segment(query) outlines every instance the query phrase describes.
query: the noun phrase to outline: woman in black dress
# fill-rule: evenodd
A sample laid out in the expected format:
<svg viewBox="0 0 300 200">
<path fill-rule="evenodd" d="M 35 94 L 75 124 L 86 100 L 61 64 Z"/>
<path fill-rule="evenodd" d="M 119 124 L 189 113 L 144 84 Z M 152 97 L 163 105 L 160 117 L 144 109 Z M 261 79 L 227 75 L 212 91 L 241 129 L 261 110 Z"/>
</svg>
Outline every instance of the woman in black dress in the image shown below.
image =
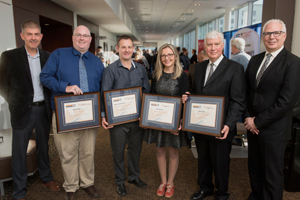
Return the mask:
<svg viewBox="0 0 300 200">
<path fill-rule="evenodd" d="M 150 129 L 145 130 L 145 139 L 148 144 L 156 143 L 156 154 L 158 165 L 159 170 L 162 182 L 156 192 L 157 196 L 164 196 L 168 198 L 172 197 L 174 192 L 174 185 L 173 181 L 177 171 L 179 162 L 179 154 L 178 150 L 183 146 L 188 146 L 187 139 L 187 134 L 183 132 L 169 132 Z M 180 96 L 185 93 L 188 89 L 188 78 L 186 73 L 182 69 L 180 63 L 180 59 L 177 50 L 173 45 L 169 44 L 165 44 L 161 46 L 158 52 L 157 60 L 154 72 L 153 73 L 153 78 L 151 86 L 151 93 L 156 94 L 160 94 L 174 96 Z M 168 179 L 167 176 L 167 163 L 166 154 L 167 146 L 169 153 L 169 160 Z"/>
</svg>

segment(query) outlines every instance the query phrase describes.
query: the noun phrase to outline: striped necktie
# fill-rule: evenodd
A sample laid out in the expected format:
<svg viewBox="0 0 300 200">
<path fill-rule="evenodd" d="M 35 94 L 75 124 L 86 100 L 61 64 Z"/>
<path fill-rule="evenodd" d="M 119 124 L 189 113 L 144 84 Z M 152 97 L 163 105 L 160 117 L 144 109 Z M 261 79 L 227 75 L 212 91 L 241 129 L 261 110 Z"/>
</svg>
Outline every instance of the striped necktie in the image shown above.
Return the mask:
<svg viewBox="0 0 300 200">
<path fill-rule="evenodd" d="M 272 55 L 273 54 L 269 53 L 268 52 L 267 57 L 260 70 L 258 74 L 256 79 L 257 83 L 257 87 L 258 86 L 262 76 L 264 72 L 267 68 L 269 62 Z"/>
<path fill-rule="evenodd" d="M 210 65 L 210 70 L 208 75 L 207 78 L 205 85 L 206 85 L 206 84 L 212 75 L 214 71 L 213 68 L 214 64 L 212 62 Z"/>
</svg>

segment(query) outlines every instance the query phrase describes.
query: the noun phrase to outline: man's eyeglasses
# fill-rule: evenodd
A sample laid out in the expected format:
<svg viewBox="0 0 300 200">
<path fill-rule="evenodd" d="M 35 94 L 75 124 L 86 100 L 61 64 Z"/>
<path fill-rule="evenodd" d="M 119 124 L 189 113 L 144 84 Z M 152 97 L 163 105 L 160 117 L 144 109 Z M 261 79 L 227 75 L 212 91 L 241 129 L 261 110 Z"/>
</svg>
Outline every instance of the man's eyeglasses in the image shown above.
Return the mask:
<svg viewBox="0 0 300 200">
<path fill-rule="evenodd" d="M 162 60 L 163 59 L 166 59 L 168 56 L 169 59 L 173 57 L 174 54 L 168 54 L 166 55 L 161 55 Z"/>
<path fill-rule="evenodd" d="M 280 33 L 286 33 L 282 31 L 275 31 L 273 32 L 264 32 L 263 35 L 265 37 L 271 37 L 272 33 L 274 36 L 274 37 L 278 37 L 282 34 Z"/>
<path fill-rule="evenodd" d="M 90 37 L 90 35 L 85 34 L 83 35 L 79 34 L 75 34 L 74 36 L 78 38 L 84 37 L 82 38 L 86 39 Z"/>
</svg>

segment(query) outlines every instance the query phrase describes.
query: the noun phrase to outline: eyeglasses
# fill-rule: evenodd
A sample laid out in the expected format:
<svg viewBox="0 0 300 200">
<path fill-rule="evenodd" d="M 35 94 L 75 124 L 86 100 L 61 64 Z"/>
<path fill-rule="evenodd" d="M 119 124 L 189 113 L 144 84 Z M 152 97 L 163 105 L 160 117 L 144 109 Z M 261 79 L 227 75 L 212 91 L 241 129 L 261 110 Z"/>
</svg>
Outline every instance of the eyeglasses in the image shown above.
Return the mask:
<svg viewBox="0 0 300 200">
<path fill-rule="evenodd" d="M 274 37 L 278 37 L 282 34 L 280 33 L 286 33 L 282 31 L 275 31 L 273 32 L 264 32 L 263 35 L 265 37 L 271 37 L 272 33 L 274 36 Z"/>
<path fill-rule="evenodd" d="M 173 54 L 169 54 L 165 55 L 161 55 L 162 60 L 163 59 L 166 59 L 168 56 L 169 59 L 173 57 L 175 55 Z"/>
<path fill-rule="evenodd" d="M 75 34 L 74 36 L 78 38 L 84 37 L 82 38 L 86 39 L 90 37 L 90 35 L 85 34 L 83 35 L 79 34 Z"/>
</svg>

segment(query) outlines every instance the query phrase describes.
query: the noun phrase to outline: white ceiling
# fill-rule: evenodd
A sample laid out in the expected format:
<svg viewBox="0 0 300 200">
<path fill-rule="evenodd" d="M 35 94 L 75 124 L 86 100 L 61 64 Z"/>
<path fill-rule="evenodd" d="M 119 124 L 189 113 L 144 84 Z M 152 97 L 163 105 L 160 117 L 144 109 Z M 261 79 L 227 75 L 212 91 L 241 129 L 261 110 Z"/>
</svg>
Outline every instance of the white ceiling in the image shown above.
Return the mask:
<svg viewBox="0 0 300 200">
<path fill-rule="evenodd" d="M 144 42 L 156 40 L 164 40 L 181 34 L 194 28 L 196 24 L 204 23 L 220 16 L 225 13 L 225 8 L 234 8 L 254 0 L 121 0 L 130 17 L 140 37 Z M 113 10 L 106 2 L 106 0 L 51 0 L 54 2 L 97 24 L 101 27 L 117 35 L 126 34 L 132 34 L 130 30 Z M 112 0 L 115 1 L 121 1 L 119 0 Z"/>
</svg>

